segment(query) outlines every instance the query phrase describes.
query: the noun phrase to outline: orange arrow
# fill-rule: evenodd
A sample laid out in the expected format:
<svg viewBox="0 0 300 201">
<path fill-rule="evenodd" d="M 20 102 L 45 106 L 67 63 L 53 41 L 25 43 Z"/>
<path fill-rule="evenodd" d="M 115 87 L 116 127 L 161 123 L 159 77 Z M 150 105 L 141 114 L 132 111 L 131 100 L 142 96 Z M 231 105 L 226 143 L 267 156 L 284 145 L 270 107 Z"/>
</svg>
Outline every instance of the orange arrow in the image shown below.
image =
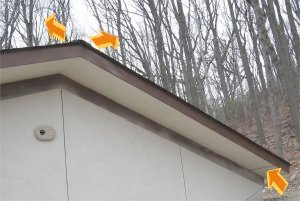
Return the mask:
<svg viewBox="0 0 300 201">
<path fill-rule="evenodd" d="M 284 193 L 288 185 L 288 183 L 282 175 L 280 174 L 281 168 L 276 168 L 278 169 L 275 169 L 267 171 L 267 176 L 268 188 L 274 187 L 277 192 L 281 195 Z"/>
<path fill-rule="evenodd" d="M 111 46 L 112 46 L 116 49 L 118 49 L 119 38 L 114 35 L 106 33 L 107 32 L 101 31 L 100 30 L 100 34 L 95 36 L 91 36 L 90 38 L 95 45 L 99 48 L 105 48 Z"/>
<path fill-rule="evenodd" d="M 55 20 L 55 13 L 54 13 L 46 19 L 45 22 L 47 28 L 51 39 L 53 39 L 54 36 L 58 39 L 64 42 L 65 42 L 66 32 L 66 27 Z"/>
</svg>

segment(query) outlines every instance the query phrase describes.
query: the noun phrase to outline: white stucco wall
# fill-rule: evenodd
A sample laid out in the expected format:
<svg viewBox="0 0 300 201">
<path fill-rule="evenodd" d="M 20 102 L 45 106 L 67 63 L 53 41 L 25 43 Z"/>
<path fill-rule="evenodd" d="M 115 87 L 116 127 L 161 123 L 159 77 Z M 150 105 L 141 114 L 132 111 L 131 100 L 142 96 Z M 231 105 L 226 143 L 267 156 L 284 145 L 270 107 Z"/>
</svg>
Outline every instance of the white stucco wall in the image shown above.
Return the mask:
<svg viewBox="0 0 300 201">
<path fill-rule="evenodd" d="M 167 200 L 171 200 L 175 199 L 184 200 L 185 198 L 180 158 L 179 147 L 172 143 L 159 137 L 140 127 L 135 125 L 116 115 L 69 93 L 64 91 L 63 95 L 67 152 L 67 158 L 69 182 L 69 188 L 70 198 L 75 199 L 86 199 L 90 200 L 99 199 L 127 200 L 132 199 L 136 200 L 147 199 L 155 200 L 160 199 Z"/>
<path fill-rule="evenodd" d="M 189 151 L 185 149 L 182 149 L 182 155 L 184 172 L 187 191 L 187 196 L 189 200 L 200 200 L 198 199 L 207 200 L 251 200 L 255 197 L 256 200 L 260 198 L 256 196 L 260 195 L 259 194 L 258 189 L 262 189 L 258 185 L 252 182 L 243 177 L 238 175 L 233 172 L 218 165 L 216 165 L 212 162 L 204 158 L 200 157 L 194 153 Z"/>
<path fill-rule="evenodd" d="M 262 187 L 240 176 L 185 149 L 110 112 L 76 96 L 66 91 L 62 91 L 66 152 L 68 189 L 70 200 L 181 200 L 213 200 L 246 200 L 252 195 L 255 200 L 259 199 L 255 193 Z M 3 200 L 22 199 L 32 200 L 37 199 L 67 200 L 67 190 L 63 130 L 61 94 L 60 90 L 52 90 L 47 92 L 1 101 L 1 188 Z M 33 129 L 40 124 L 52 125 L 57 130 L 57 136 L 55 140 L 50 142 L 40 142 L 34 138 Z"/>
<path fill-rule="evenodd" d="M 60 90 L 54 90 L 50 91 L 1 101 L 1 192 L 2 200 L 56 200 L 67 199 L 66 187 L 65 164 L 63 139 L 62 116 L 61 107 Z M 51 125 L 56 129 L 57 133 L 56 139 L 50 142 L 41 142 L 36 139 L 33 132 L 35 127 L 40 124 L 46 124 Z"/>
</svg>

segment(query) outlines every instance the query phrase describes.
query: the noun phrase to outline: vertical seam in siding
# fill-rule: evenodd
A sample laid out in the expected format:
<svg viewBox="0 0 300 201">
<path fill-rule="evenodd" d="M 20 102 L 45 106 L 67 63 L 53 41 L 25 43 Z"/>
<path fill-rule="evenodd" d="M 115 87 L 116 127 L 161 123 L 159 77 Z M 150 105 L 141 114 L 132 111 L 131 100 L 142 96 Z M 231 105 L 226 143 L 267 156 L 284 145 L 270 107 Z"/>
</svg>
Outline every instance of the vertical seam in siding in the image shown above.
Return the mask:
<svg viewBox="0 0 300 201">
<path fill-rule="evenodd" d="M 68 177 L 67 159 L 66 148 L 66 144 L 65 129 L 64 113 L 63 95 L 62 88 L 61 90 L 61 97 L 62 113 L 62 117 L 63 129 L 64 143 L 64 147 L 65 163 L 65 171 L 66 179 L 67 193 L 67 197 L 68 201 L 69 201 L 69 192 Z"/>
<path fill-rule="evenodd" d="M 187 200 L 187 192 L 185 178 L 184 170 L 183 166 L 183 162 L 181 148 L 179 145 L 179 150 L 180 154 L 181 164 L 182 174 L 184 187 L 185 193 L 185 200 Z"/>
</svg>

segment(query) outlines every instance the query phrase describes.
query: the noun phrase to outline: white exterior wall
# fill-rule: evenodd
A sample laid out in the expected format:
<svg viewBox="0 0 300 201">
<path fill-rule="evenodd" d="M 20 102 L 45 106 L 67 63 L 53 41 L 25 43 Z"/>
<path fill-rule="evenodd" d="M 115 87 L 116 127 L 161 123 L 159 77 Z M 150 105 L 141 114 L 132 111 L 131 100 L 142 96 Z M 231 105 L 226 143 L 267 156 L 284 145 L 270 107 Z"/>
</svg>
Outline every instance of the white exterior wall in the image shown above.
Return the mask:
<svg viewBox="0 0 300 201">
<path fill-rule="evenodd" d="M 210 200 L 246 200 L 262 187 L 250 181 L 183 148 L 110 112 L 63 90 L 63 107 L 66 153 L 68 190 L 70 200 L 183 200 Z M 60 90 L 52 90 L 47 92 L 1 101 L 1 188 L 3 200 L 33 199 L 66 200 L 67 194 L 62 111 L 61 94 Z M 57 130 L 57 137 L 53 141 L 43 142 L 36 140 L 33 134 L 34 127 L 40 124 L 52 125 Z"/>
<path fill-rule="evenodd" d="M 40 93 L 33 95 L 20 97 L 1 101 L 1 193 L 2 200 L 42 200 L 46 199 L 53 200 L 67 199 L 65 169 L 65 161 L 63 137 L 63 130 L 60 93 L 60 89 L 47 92 Z M 41 124 L 46 124 L 51 125 L 56 129 L 57 135 L 55 140 L 50 142 L 43 142 L 36 139 L 33 132 L 35 127 Z"/>
</svg>

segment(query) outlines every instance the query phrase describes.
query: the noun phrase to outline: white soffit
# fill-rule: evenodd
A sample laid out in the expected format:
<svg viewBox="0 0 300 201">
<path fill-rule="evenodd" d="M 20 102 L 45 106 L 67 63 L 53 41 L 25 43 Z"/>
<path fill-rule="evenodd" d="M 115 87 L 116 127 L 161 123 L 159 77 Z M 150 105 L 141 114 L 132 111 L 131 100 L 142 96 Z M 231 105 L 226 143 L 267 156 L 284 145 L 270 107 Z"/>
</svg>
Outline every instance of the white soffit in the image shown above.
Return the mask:
<svg viewBox="0 0 300 201">
<path fill-rule="evenodd" d="M 235 162 L 248 169 L 253 171 L 262 176 L 265 176 L 265 171 L 274 167 L 271 163 L 250 152 L 243 147 L 231 141 L 180 112 L 141 90 L 124 81 L 86 60 L 79 57 L 75 58 L 39 63 L 19 66 L 6 68 L 1 68 L 1 83 L 11 82 L 26 79 L 60 73 L 72 79 L 93 90 L 98 92 L 111 99 L 135 111 L 160 124 L 183 135 L 205 147 Z"/>
</svg>

